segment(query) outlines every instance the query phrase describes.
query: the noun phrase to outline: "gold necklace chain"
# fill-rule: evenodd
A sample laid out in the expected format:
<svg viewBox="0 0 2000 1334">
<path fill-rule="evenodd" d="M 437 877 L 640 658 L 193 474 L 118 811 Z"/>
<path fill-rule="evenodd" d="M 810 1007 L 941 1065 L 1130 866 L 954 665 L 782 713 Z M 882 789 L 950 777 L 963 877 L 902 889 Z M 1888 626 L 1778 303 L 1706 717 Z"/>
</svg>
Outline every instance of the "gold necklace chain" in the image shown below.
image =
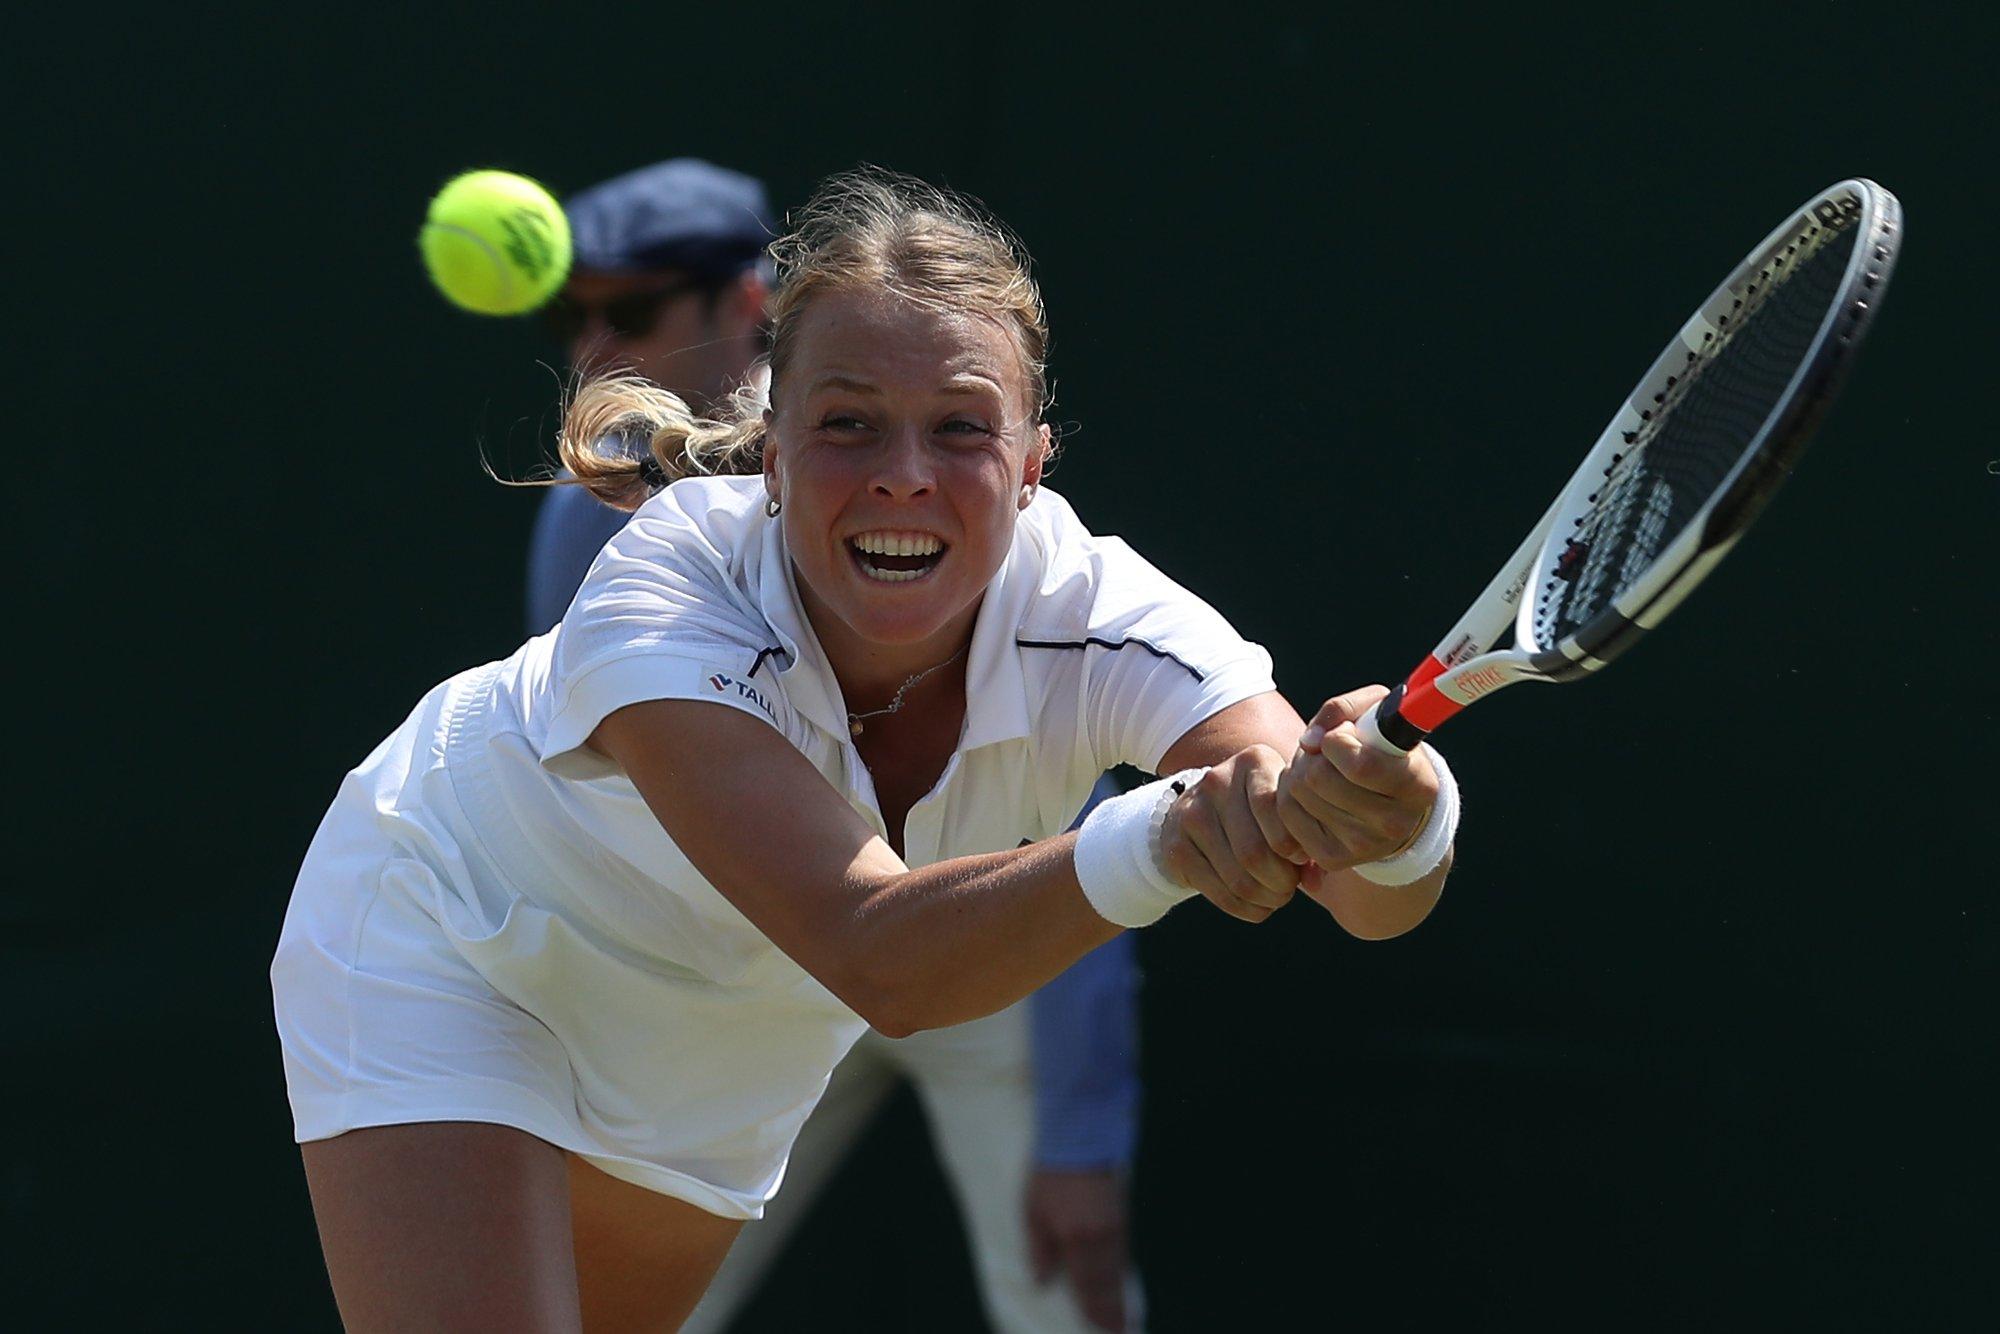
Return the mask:
<svg viewBox="0 0 2000 1334">
<path fill-rule="evenodd" d="M 851 737 L 858 738 L 863 732 L 863 720 L 895 713 L 902 707 L 906 692 L 925 678 L 956 661 L 968 651 L 969 643 L 946 660 L 908 678 L 895 692 L 890 703 L 884 708 L 863 713 L 848 712 L 847 716 L 849 723 Z"/>
</svg>

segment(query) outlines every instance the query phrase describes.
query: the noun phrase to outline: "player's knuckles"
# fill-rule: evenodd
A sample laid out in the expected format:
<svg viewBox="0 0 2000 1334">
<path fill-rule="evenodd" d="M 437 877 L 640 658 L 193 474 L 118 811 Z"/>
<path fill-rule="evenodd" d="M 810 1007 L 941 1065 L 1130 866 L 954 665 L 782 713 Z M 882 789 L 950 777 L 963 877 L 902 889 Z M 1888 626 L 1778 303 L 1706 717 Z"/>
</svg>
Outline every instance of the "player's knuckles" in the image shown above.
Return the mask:
<svg viewBox="0 0 2000 1334">
<path fill-rule="evenodd" d="M 1336 748 L 1329 744 L 1329 759 L 1337 771 L 1350 782 L 1378 793 L 1398 793 L 1409 787 L 1415 779 L 1406 759 L 1380 751 L 1364 743 L 1357 737 L 1351 737 Z"/>
<path fill-rule="evenodd" d="M 1261 825 L 1274 813 L 1280 790 L 1280 776 L 1276 773 L 1263 775 L 1258 781 L 1251 783 L 1242 795 L 1241 802 L 1251 821 Z"/>
<path fill-rule="evenodd" d="M 1346 788 L 1349 779 L 1337 754 L 1321 753 L 1305 771 L 1303 785 L 1309 793 L 1326 802 L 1335 802 Z"/>
<path fill-rule="evenodd" d="M 1344 774 L 1352 767 L 1367 764 L 1371 757 L 1378 753 L 1364 743 L 1354 728 L 1349 726 L 1329 734 L 1322 749 L 1322 757 L 1334 769 Z"/>
<path fill-rule="evenodd" d="M 1282 772 L 1287 758 L 1273 747 L 1259 743 L 1246 748 L 1240 755 L 1241 766 L 1246 772 L 1246 779 L 1253 783 L 1260 781 L 1266 776 Z"/>
<path fill-rule="evenodd" d="M 1226 869 L 1219 869 L 1220 878 L 1232 894 L 1246 902 L 1271 907 L 1281 901 L 1282 889 L 1267 882 L 1242 861 L 1233 860 Z"/>
<path fill-rule="evenodd" d="M 1302 787 L 1293 797 L 1292 804 L 1308 818 L 1323 827 L 1331 827 L 1337 816 L 1338 809 L 1335 804 L 1308 787 Z"/>
<path fill-rule="evenodd" d="M 1200 776 L 1188 791 L 1200 803 L 1211 804 L 1220 799 L 1228 792 L 1232 784 L 1233 774 L 1237 761 L 1235 756 L 1228 761 L 1211 768 Z"/>
<path fill-rule="evenodd" d="M 1302 750 L 1290 761 L 1278 780 L 1275 793 L 1281 802 L 1291 797 L 1300 787 L 1309 785 L 1312 765 L 1321 761 L 1317 755 Z"/>
<path fill-rule="evenodd" d="M 1284 823 L 1281 812 L 1274 806 L 1267 820 L 1261 822 L 1268 851 L 1275 859 L 1296 870 L 1295 862 L 1305 856 L 1305 851 L 1291 831 Z"/>
<path fill-rule="evenodd" d="M 1188 840 L 1203 849 L 1211 849 L 1225 844 L 1222 823 L 1213 808 L 1195 803 L 1186 811 L 1181 821 L 1181 830 Z"/>
<path fill-rule="evenodd" d="M 1262 887 L 1251 873 L 1239 863 L 1233 863 L 1225 869 L 1218 870 L 1223 884 L 1232 894 L 1241 899 L 1251 902 L 1261 896 Z"/>
<path fill-rule="evenodd" d="M 1209 805 L 1197 790 L 1192 789 L 1177 799 L 1170 807 L 1166 824 L 1168 828 L 1180 830 L 1184 834 L 1189 834 L 1203 827 L 1204 822 L 1210 817 Z"/>
<path fill-rule="evenodd" d="M 1269 831 L 1277 824 L 1281 798 L 1274 785 L 1271 789 L 1250 792 L 1248 800 L 1252 817 L 1261 831 Z"/>
<path fill-rule="evenodd" d="M 1298 841 L 1302 849 L 1313 861 L 1325 864 L 1331 861 L 1345 862 L 1346 850 L 1331 834 L 1318 819 L 1302 807 L 1294 803 L 1281 808 L 1280 813 L 1286 827 Z"/>
<path fill-rule="evenodd" d="M 1265 808 L 1260 808 L 1256 814 L 1256 821 L 1263 847 L 1261 851 L 1289 866 L 1305 858 L 1304 850 L 1284 822 L 1282 814 L 1282 802 L 1274 797 Z"/>
<path fill-rule="evenodd" d="M 1269 888 L 1288 892 L 1297 885 L 1298 867 L 1266 845 L 1249 853 L 1244 857 L 1246 869 L 1261 884 Z"/>
<path fill-rule="evenodd" d="M 1296 871 L 1301 864 L 1310 860 L 1307 850 L 1291 833 L 1288 829 L 1280 829 L 1272 835 L 1271 849 L 1287 865 Z"/>
</svg>

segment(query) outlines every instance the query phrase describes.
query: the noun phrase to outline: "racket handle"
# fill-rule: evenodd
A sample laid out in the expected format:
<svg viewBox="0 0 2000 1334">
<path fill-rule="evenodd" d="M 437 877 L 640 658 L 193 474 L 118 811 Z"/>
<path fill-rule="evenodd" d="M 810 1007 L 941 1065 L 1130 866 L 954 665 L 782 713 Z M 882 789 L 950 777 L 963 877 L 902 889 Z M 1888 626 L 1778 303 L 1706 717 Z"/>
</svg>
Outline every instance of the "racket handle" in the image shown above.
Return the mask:
<svg viewBox="0 0 2000 1334">
<path fill-rule="evenodd" d="M 1407 755 L 1427 738 L 1428 734 L 1400 714 L 1400 705 L 1405 693 L 1405 685 L 1399 684 L 1382 700 L 1363 715 L 1356 725 L 1357 732 L 1366 743 L 1378 749 L 1397 756 Z"/>
</svg>

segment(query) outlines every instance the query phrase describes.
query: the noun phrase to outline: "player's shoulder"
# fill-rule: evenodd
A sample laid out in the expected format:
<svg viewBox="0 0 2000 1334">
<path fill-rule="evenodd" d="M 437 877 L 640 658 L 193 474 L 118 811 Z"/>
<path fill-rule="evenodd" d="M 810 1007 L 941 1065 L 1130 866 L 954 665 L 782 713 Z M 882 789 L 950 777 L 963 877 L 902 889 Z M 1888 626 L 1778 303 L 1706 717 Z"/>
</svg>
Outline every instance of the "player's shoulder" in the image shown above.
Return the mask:
<svg viewBox="0 0 2000 1334">
<path fill-rule="evenodd" d="M 1168 576 L 1121 537 L 1092 532 L 1063 497 L 1044 489 L 1022 517 L 1024 536 L 1038 568 L 1038 594 L 1025 605 L 1019 631 L 1023 639 L 1080 642 L 1118 636 L 1143 623 L 1159 627 L 1177 624 L 1196 608 L 1211 618 L 1215 614 L 1195 595 Z"/>
<path fill-rule="evenodd" d="M 634 512 L 623 530 L 632 533 L 637 542 L 663 556 L 727 561 L 739 556 L 757 541 L 764 492 L 762 478 L 756 475 L 690 476 L 661 489 Z"/>
<path fill-rule="evenodd" d="M 575 643 L 652 642 L 680 635 L 707 636 L 739 643 L 770 643 L 767 619 L 759 602 L 764 530 L 761 478 L 732 476 L 693 478 L 676 482 L 642 504 L 608 542 L 592 566 L 564 621 L 565 636 Z"/>
</svg>

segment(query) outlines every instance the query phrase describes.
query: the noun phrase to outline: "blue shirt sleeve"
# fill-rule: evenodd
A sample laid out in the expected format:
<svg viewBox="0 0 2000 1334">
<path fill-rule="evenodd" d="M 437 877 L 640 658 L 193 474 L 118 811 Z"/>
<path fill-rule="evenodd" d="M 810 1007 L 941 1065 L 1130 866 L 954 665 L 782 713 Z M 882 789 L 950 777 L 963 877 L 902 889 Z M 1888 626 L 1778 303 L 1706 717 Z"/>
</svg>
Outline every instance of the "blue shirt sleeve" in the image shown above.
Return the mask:
<svg viewBox="0 0 2000 1334">
<path fill-rule="evenodd" d="M 1126 932 L 1088 954 L 1030 998 L 1030 1017 L 1035 1086 L 1036 1134 L 1035 1160 L 1039 1167 L 1077 1169 L 1129 1166 L 1134 1154 L 1141 1092 L 1137 1064 L 1137 970 L 1133 934 Z M 1084 813 L 1119 790 L 1108 774 L 1098 784 Z"/>
<path fill-rule="evenodd" d="M 604 504 L 579 485 L 549 487 L 543 498 L 531 532 L 527 566 L 526 597 L 527 633 L 532 636 L 546 632 L 562 619 L 591 565 L 604 545 L 631 516 L 627 513 Z"/>
</svg>

